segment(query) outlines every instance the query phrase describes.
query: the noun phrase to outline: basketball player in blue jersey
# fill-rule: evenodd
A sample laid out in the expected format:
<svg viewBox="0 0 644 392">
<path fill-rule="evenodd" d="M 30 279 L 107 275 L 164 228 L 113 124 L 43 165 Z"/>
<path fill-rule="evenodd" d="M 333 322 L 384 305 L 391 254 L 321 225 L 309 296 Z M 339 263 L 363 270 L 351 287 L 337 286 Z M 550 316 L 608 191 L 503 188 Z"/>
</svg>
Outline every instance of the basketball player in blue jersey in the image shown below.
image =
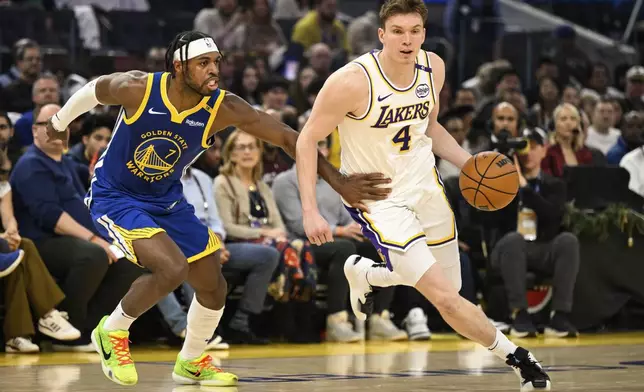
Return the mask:
<svg viewBox="0 0 644 392">
<path fill-rule="evenodd" d="M 238 97 L 218 88 L 218 76 L 221 57 L 213 38 L 198 32 L 186 32 L 176 36 L 166 52 L 166 73 L 149 73 L 134 71 L 102 76 L 80 89 L 50 121 L 48 127 L 48 136 L 68 142 L 68 124 L 98 104 L 122 106 L 110 144 L 97 162 L 86 202 L 101 234 L 113 244 L 124 257 L 151 271 L 135 281 L 114 312 L 103 318 L 91 336 L 102 363 L 103 372 L 111 380 L 122 385 L 136 385 L 138 377 L 129 349 L 128 330 L 133 321 L 186 280 L 197 291 L 189 309 L 186 339 L 175 363 L 173 378 L 177 383 L 222 386 L 236 385 L 238 377 L 212 366 L 210 357 L 203 352 L 223 314 L 227 290 L 219 259 L 220 239 L 195 217 L 193 208 L 184 198 L 180 180 L 183 172 L 214 142 L 214 133 L 229 126 L 236 126 L 248 133 L 282 148 L 294 157 L 297 133 L 269 115 L 258 111 Z M 385 198 L 389 191 L 378 186 L 389 182 L 378 174 L 343 177 L 322 157 L 319 172 L 345 199 L 358 203 L 361 199 Z"/>
<path fill-rule="evenodd" d="M 443 317 L 458 333 L 479 343 L 498 356 L 518 374 L 521 392 L 551 389 L 551 380 L 529 351 L 514 344 L 490 323 L 482 311 L 459 295 L 461 276 L 455 219 L 436 169 L 434 153 L 460 168 L 472 157 L 457 143 L 437 121 L 440 91 L 445 79 L 445 65 L 438 55 L 420 49 L 425 37 L 425 24 L 428 12 L 423 0 L 387 0 L 380 11 L 380 26 L 378 33 L 383 49 L 359 57 L 329 77 L 316 99 L 311 115 L 297 142 L 298 175 L 304 228 L 310 241 L 318 245 L 333 240 L 329 226 L 318 210 L 315 195 L 315 154 L 317 142 L 324 139 L 338 126 L 342 150 L 341 171 L 349 174 L 379 171 L 391 178 L 391 195 L 385 200 L 366 201 L 369 212 L 347 208 L 354 219 L 361 224 L 363 233 L 378 250 L 382 263 L 357 256 L 348 257 L 344 268 L 350 287 L 351 305 L 357 318 L 364 320 L 366 316 L 362 308 L 373 288 L 400 285 L 413 286 L 435 305 Z"/>
</svg>

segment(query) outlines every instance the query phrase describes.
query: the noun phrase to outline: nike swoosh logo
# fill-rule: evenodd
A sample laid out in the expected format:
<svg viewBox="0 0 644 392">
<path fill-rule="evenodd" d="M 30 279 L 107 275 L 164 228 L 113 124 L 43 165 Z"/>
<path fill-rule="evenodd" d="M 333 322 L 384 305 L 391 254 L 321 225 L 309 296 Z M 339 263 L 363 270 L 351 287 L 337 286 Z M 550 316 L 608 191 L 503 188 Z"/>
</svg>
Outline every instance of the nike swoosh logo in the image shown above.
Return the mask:
<svg viewBox="0 0 644 392">
<path fill-rule="evenodd" d="M 379 96 L 378 97 L 378 102 L 382 102 L 383 101 L 392 95 L 394 93 L 391 93 L 383 97 Z"/>
<path fill-rule="evenodd" d="M 151 107 L 148 111 L 149 114 L 158 115 L 165 115 L 168 113 L 154 111 L 153 107 L 152 109 Z"/>
<path fill-rule="evenodd" d="M 103 356 L 103 357 L 107 362 L 111 357 L 111 353 L 109 353 L 105 352 L 104 347 L 102 343 L 102 338 L 100 334 L 99 335 L 99 342 Z"/>
<path fill-rule="evenodd" d="M 186 371 L 196 377 L 199 377 L 201 373 L 199 372 L 201 371 L 193 372 L 189 370 Z"/>
</svg>

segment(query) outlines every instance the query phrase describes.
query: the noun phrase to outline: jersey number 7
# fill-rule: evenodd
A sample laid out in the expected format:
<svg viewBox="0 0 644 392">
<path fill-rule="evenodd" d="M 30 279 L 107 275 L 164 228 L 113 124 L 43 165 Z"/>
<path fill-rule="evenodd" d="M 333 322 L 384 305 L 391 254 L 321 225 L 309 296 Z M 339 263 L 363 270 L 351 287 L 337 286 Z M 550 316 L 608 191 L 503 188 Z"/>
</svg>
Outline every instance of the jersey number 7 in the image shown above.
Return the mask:
<svg viewBox="0 0 644 392">
<path fill-rule="evenodd" d="M 392 143 L 395 145 L 400 145 L 400 152 L 405 152 L 410 149 L 411 137 L 410 132 L 410 127 L 409 125 L 400 129 L 392 139 Z"/>
</svg>

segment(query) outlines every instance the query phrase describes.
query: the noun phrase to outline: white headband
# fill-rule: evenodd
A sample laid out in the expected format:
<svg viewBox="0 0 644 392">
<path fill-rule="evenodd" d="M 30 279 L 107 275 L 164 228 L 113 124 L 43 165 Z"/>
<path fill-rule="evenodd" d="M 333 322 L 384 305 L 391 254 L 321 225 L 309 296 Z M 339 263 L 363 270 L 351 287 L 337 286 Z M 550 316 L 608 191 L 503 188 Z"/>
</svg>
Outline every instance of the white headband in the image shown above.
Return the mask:
<svg viewBox="0 0 644 392">
<path fill-rule="evenodd" d="M 219 51 L 213 39 L 209 37 L 199 39 L 191 42 L 177 49 L 174 53 L 174 61 L 181 61 L 181 52 L 183 52 L 183 56 L 184 60 L 188 60 L 210 52 L 219 52 Z M 187 54 L 185 48 L 187 47 L 188 49 Z"/>
</svg>

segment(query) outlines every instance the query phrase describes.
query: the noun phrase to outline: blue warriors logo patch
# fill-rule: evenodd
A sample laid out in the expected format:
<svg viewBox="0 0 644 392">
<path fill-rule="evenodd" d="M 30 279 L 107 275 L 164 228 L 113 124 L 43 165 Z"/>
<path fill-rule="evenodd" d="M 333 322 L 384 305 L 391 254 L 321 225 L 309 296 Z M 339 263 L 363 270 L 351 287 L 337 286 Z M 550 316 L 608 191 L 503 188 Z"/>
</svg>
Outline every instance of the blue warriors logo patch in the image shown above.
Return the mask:
<svg viewBox="0 0 644 392">
<path fill-rule="evenodd" d="M 180 159 L 183 151 L 188 148 L 187 144 L 182 137 L 170 131 L 159 131 L 146 132 L 140 136 L 142 140 L 135 150 L 132 159 L 126 164 L 131 173 L 140 178 L 150 183 L 158 181 L 171 176 L 174 172 L 174 167 Z"/>
</svg>

